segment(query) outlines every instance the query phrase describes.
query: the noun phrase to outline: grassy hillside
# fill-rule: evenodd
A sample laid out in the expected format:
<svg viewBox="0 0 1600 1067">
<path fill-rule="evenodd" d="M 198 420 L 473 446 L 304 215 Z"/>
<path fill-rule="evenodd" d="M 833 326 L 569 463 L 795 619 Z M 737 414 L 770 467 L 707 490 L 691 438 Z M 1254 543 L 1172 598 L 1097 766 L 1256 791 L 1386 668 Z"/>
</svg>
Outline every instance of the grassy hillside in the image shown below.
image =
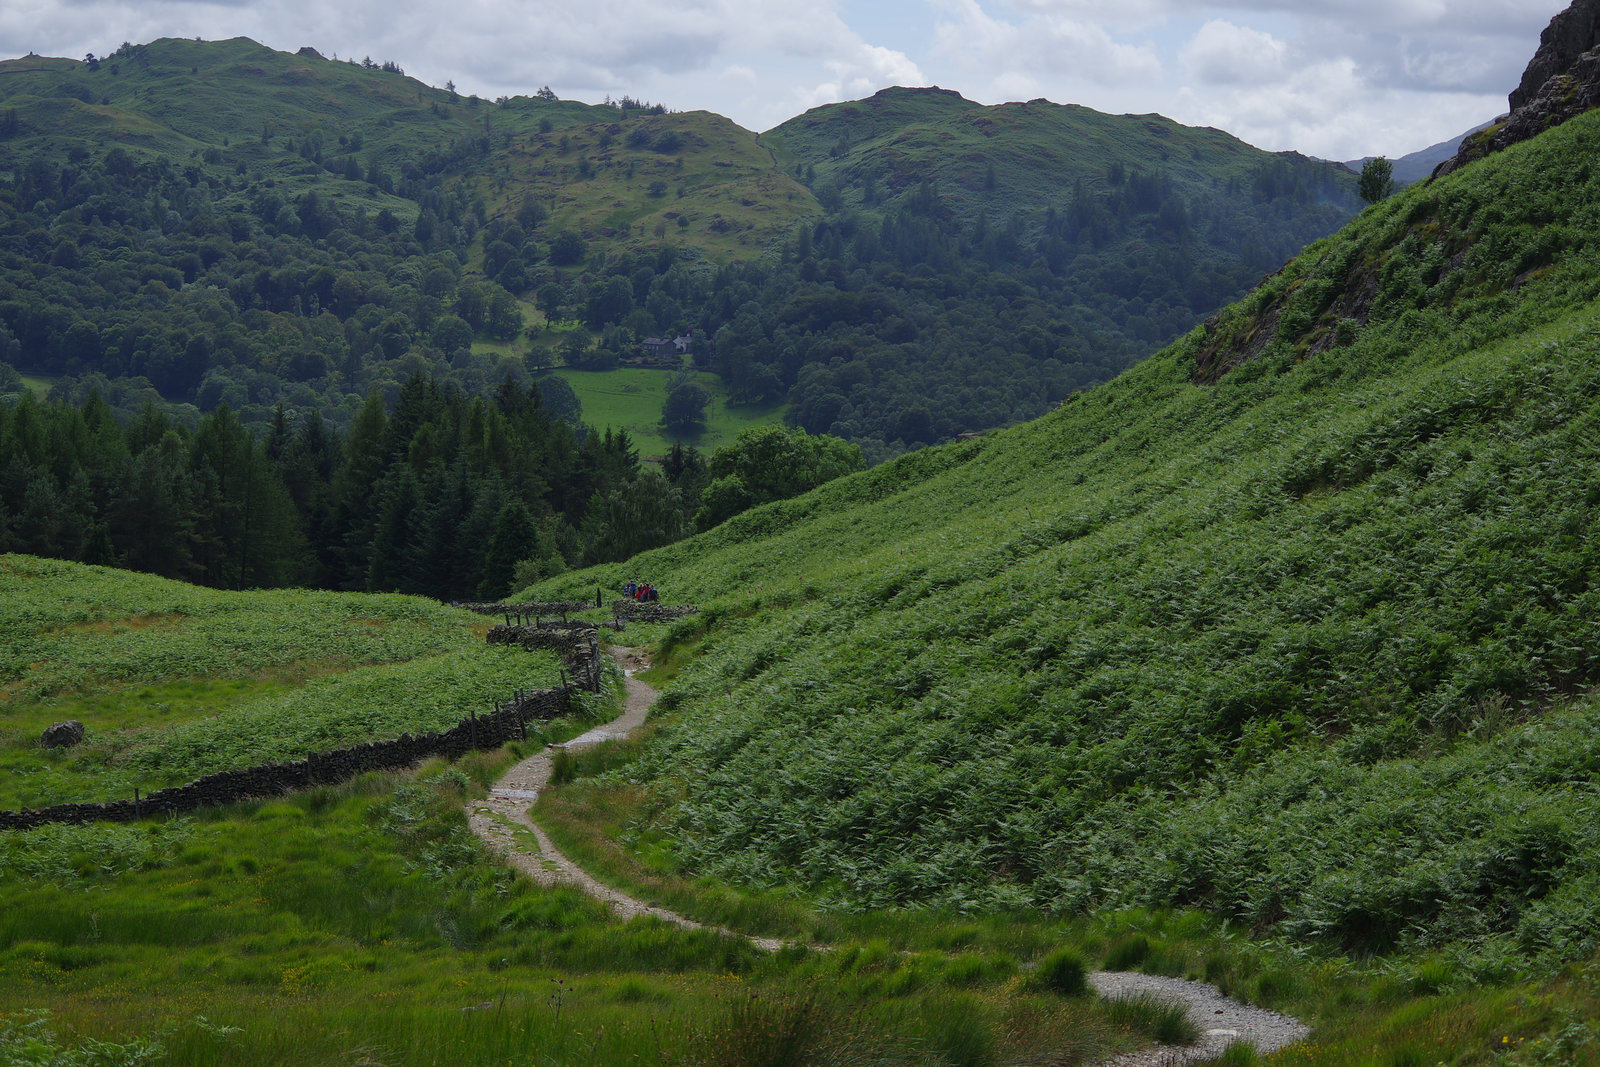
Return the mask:
<svg viewBox="0 0 1600 1067">
<path fill-rule="evenodd" d="M 145 575 L 18 556 L 0 556 L 0 622 L 6 634 L 0 670 L 0 807 L 41 807 L 68 801 L 121 799 L 225 769 L 303 757 L 307 752 L 447 727 L 518 688 L 554 684 L 558 665 L 552 657 L 520 655 L 484 644 L 475 617 L 412 597 L 291 593 L 232 593 L 203 589 Z M 43 750 L 37 743 L 46 726 L 66 719 L 84 722 L 88 741 L 76 748 Z"/>
<path fill-rule="evenodd" d="M 791 887 L 842 909 L 930 904 L 983 910 L 1028 904 L 1070 912 L 1144 905 L 1194 905 L 1325 958 L 1446 953 L 1454 983 L 1591 959 L 1600 918 L 1599 705 L 1586 694 L 1600 679 L 1600 547 L 1590 535 L 1600 507 L 1597 176 L 1589 162 L 1600 134 L 1594 113 L 1529 143 L 1368 210 L 1341 234 L 1317 244 L 1208 327 L 1033 424 L 904 458 L 630 562 L 625 570 L 708 609 L 664 637 L 679 672 L 667 700 L 675 710 L 631 774 L 653 792 L 652 823 L 673 828 L 678 863 L 748 885 Z M 625 576 L 615 567 L 540 589 L 551 594 Z"/>
<path fill-rule="evenodd" d="M 809 919 L 804 933 L 831 941 L 839 951 L 761 953 L 742 940 L 643 919 L 622 924 L 598 901 L 517 877 L 469 831 L 462 806 L 520 757 L 585 729 L 587 721 L 557 721 L 532 730 L 525 744 L 278 798 L 138 824 L 53 825 L 0 835 L 0 1059 L 7 1063 L 186 1064 L 562 1064 L 823 1062 L 861 1064 L 1020 1061 L 1082 1062 L 1174 1032 L 1171 1012 L 1108 1009 L 1070 986 L 1031 978 L 1032 963 L 1056 958 L 1058 972 L 1081 977 L 1082 957 L 1057 951 L 1089 933 L 1068 923 Z M 343 594 L 223 593 L 120 571 L 0 555 L 0 806 L 129 794 L 132 786 L 448 722 L 514 687 L 554 683 L 553 658 L 483 644 L 481 618 L 415 598 Z M 85 746 L 45 752 L 35 747 L 40 724 L 69 716 L 88 725 Z M 794 916 L 794 902 L 756 900 L 752 910 Z"/>
<path fill-rule="evenodd" d="M 377 210 L 387 206 L 411 223 L 419 210 L 414 198 L 394 197 L 364 178 L 373 165 L 396 175 L 411 166 L 428 170 L 472 160 L 489 204 L 514 216 L 526 195 L 548 202 L 558 225 L 609 236 L 661 215 L 662 205 L 647 198 L 650 180 L 669 177 L 693 218 L 707 225 L 671 234 L 677 244 L 696 243 L 716 259 L 753 238 L 762 243 L 789 227 L 793 216 L 759 222 L 806 193 L 795 184 L 756 180 L 771 171 L 771 159 L 749 136 L 716 115 L 655 115 L 534 96 L 492 102 L 421 84 L 391 63 L 370 65 L 271 50 L 244 38 L 218 42 L 165 39 L 124 48 L 94 64 L 33 56 L 0 62 L 0 108 L 13 112 L 18 126 L 5 138 L 8 150 L 22 157 L 48 145 L 53 155 L 72 159 L 120 145 L 137 160 L 150 156 L 187 161 L 202 168 L 265 167 L 286 200 L 312 188 L 325 188 L 323 164 L 337 157 L 340 176 L 352 159 L 360 173 L 330 196 Z M 671 128 L 680 138 L 671 154 L 659 151 L 660 135 Z M 722 216 L 731 220 L 728 233 L 706 227 Z M 593 172 L 583 179 L 577 165 L 587 158 Z"/>
</svg>

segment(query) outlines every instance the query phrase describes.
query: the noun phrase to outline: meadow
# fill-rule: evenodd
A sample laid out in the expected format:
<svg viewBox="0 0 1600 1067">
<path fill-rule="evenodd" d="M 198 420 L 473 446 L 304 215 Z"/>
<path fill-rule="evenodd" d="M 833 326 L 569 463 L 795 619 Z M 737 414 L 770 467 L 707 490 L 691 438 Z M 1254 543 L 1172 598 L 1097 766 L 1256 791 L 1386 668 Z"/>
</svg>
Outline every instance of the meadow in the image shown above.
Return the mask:
<svg viewBox="0 0 1600 1067">
<path fill-rule="evenodd" d="M 667 371 L 627 368 L 610 371 L 559 370 L 554 373 L 572 386 L 581 403 L 584 423 L 599 429 L 627 430 L 642 458 L 661 458 L 677 443 L 697 448 L 708 456 L 719 447 L 732 444 L 741 430 L 762 426 L 782 424 L 785 408 L 783 404 L 740 404 L 732 401 L 722 380 L 711 373 L 695 373 L 692 380 L 710 395 L 704 432 L 681 439 L 667 434 L 660 426 L 662 405 L 675 375 Z"/>
</svg>

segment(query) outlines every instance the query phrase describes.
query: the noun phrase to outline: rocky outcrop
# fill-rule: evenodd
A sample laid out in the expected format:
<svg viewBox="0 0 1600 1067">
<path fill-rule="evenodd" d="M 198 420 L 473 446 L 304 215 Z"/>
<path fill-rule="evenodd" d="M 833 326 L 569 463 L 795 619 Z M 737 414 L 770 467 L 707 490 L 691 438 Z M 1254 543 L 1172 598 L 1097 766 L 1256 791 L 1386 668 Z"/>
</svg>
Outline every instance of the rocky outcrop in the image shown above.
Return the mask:
<svg viewBox="0 0 1600 1067">
<path fill-rule="evenodd" d="M 1541 35 L 1540 47 L 1526 69 L 1518 87 L 1508 97 L 1511 111 L 1504 119 L 1464 140 L 1455 156 L 1441 163 L 1431 175 L 1436 179 L 1464 165 L 1532 137 L 1575 116 L 1600 105 L 1600 0 L 1576 0 L 1564 11 L 1556 16 Z"/>
<path fill-rule="evenodd" d="M 1555 16 L 1541 35 L 1540 47 L 1525 71 L 1520 84 L 1509 96 L 1509 104 L 1513 112 L 1530 105 L 1541 95 L 1550 80 L 1566 73 L 1588 52 L 1600 45 L 1600 0 L 1576 0 L 1570 7 Z"/>
<path fill-rule="evenodd" d="M 49 748 L 71 747 L 82 743 L 85 737 L 85 725 L 78 721 L 65 721 L 54 723 L 44 731 L 40 742 L 42 747 Z"/>
</svg>

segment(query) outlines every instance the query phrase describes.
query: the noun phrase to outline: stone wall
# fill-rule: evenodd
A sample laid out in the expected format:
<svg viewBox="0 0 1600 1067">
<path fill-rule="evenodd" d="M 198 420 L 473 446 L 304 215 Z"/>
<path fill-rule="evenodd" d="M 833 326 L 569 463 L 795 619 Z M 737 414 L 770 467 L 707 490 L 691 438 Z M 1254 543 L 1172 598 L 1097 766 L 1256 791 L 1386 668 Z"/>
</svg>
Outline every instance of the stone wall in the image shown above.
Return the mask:
<svg viewBox="0 0 1600 1067">
<path fill-rule="evenodd" d="M 622 599 L 613 602 L 612 609 L 614 615 L 619 621 L 650 622 L 666 622 L 697 614 L 699 609 L 691 605 L 669 605 L 655 602 Z"/>
<path fill-rule="evenodd" d="M 50 822 L 130 821 L 157 816 L 181 814 L 201 808 L 281 795 L 318 785 L 338 784 L 369 771 L 406 767 L 435 756 L 456 758 L 475 750 L 496 748 L 513 740 L 524 739 L 529 721 L 548 721 L 570 713 L 572 703 L 570 687 L 522 692 L 485 715 L 472 715 L 443 732 L 404 734 L 397 738 L 312 754 L 305 759 L 219 772 L 184 785 L 160 790 L 141 797 L 104 803 L 70 803 L 39 809 L 0 812 L 0 830 L 30 829 Z"/>
<path fill-rule="evenodd" d="M 539 617 L 547 615 L 565 617 L 570 614 L 574 614 L 593 609 L 600 605 L 584 602 L 570 601 L 566 602 L 530 602 L 512 603 L 498 602 L 492 603 L 458 602 L 453 605 L 481 614 L 492 615 L 509 615 Z"/>
</svg>

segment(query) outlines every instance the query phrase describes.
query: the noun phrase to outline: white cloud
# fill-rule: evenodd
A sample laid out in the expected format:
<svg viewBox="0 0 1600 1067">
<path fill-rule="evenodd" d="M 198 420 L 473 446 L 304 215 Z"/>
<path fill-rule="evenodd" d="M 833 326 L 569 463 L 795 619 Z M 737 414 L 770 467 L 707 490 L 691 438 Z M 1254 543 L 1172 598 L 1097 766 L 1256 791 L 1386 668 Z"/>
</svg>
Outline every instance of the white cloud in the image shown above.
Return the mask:
<svg viewBox="0 0 1600 1067">
<path fill-rule="evenodd" d="M 1194 38 L 1180 52 L 1182 62 L 1192 75 L 1202 83 L 1215 85 L 1260 84 L 1281 79 L 1285 74 L 1288 57 L 1288 47 L 1270 34 L 1220 20 L 1213 20 L 1205 24 Z"/>
<path fill-rule="evenodd" d="M 1045 11 L 1013 23 L 992 17 L 974 0 L 958 0 L 944 6 L 950 17 L 936 24 L 932 54 L 969 76 L 995 80 L 1035 79 L 1047 83 L 1065 78 L 1091 80 L 1107 85 L 1135 84 L 1162 76 L 1162 63 L 1151 48 L 1119 42 L 1098 25 Z"/>
<path fill-rule="evenodd" d="M 1358 65 L 1347 56 L 1293 68 L 1285 78 L 1270 84 L 1186 87 L 1178 93 L 1174 117 L 1189 124 L 1217 126 L 1252 144 L 1275 150 L 1293 148 L 1326 158 L 1349 159 L 1378 154 L 1396 157 L 1463 133 L 1494 114 L 1495 98 L 1456 93 L 1423 94 L 1373 86 L 1364 81 Z"/>
</svg>

